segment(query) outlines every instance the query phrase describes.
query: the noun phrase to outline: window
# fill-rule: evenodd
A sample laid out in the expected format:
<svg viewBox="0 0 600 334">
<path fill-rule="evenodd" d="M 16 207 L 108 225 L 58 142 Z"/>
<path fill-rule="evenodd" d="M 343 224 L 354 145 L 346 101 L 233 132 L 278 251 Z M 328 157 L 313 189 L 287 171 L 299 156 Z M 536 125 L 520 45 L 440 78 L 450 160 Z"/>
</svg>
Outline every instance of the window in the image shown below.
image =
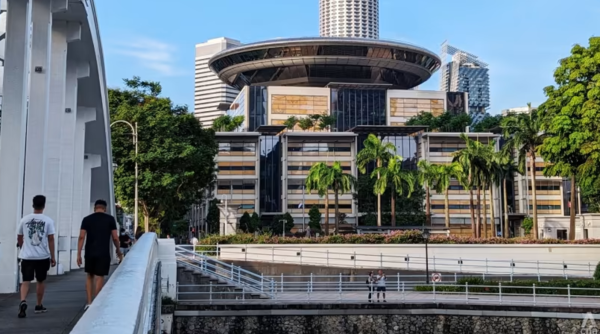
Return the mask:
<svg viewBox="0 0 600 334">
<path fill-rule="evenodd" d="M 567 230 L 565 229 L 557 229 L 557 239 L 564 240 L 568 239 L 567 238 Z"/>
<path fill-rule="evenodd" d="M 224 156 L 254 156 L 256 151 L 256 144 L 252 142 L 248 143 L 244 142 L 219 142 L 219 155 Z"/>
</svg>

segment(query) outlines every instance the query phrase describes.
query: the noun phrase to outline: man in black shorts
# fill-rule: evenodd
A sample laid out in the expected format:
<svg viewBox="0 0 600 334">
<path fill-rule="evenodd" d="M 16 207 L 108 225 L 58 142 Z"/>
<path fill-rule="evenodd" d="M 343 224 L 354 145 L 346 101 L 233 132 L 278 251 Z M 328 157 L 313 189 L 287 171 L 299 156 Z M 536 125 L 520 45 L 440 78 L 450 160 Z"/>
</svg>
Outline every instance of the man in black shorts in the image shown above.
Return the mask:
<svg viewBox="0 0 600 334">
<path fill-rule="evenodd" d="M 104 281 L 104 277 L 109 274 L 111 260 L 110 245 L 111 237 L 116 249 L 117 255 L 121 257 L 120 245 L 116 221 L 114 217 L 106 213 L 107 205 L 106 201 L 102 200 L 96 200 L 94 207 L 94 213 L 84 218 L 82 222 L 80 234 L 78 242 L 78 249 L 77 262 L 78 266 L 82 266 L 82 259 L 81 254 L 85 240 L 85 271 L 87 274 L 86 285 L 87 299 L 86 310 L 103 287 Z"/>
<path fill-rule="evenodd" d="M 33 198 L 33 213 L 22 218 L 18 230 L 18 246 L 22 248 L 19 257 L 21 261 L 22 282 L 20 291 L 21 301 L 19 308 L 18 318 L 26 318 L 27 303 L 26 299 L 29 289 L 30 282 L 35 278 L 37 282 L 36 292 L 37 298 L 37 302 L 35 308 L 35 313 L 43 313 L 47 311 L 42 302 L 45 290 L 45 282 L 48 270 L 56 265 L 54 236 L 55 232 L 54 221 L 43 213 L 47 199 L 42 195 L 38 195 Z"/>
</svg>

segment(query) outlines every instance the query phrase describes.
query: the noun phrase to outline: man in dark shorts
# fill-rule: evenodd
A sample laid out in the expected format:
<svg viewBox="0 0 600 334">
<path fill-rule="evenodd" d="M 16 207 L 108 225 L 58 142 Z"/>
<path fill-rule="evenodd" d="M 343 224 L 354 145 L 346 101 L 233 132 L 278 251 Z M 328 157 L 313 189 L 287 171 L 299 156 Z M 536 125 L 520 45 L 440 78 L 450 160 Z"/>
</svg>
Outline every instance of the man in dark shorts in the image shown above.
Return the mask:
<svg viewBox="0 0 600 334">
<path fill-rule="evenodd" d="M 82 222 L 78 244 L 78 249 L 77 262 L 78 266 L 82 266 L 82 259 L 81 254 L 85 240 L 85 271 L 87 274 L 86 285 L 87 299 L 86 310 L 103 287 L 104 281 L 104 277 L 109 274 L 111 260 L 110 245 L 111 237 L 116 249 L 117 255 L 121 258 L 120 244 L 116 221 L 114 217 L 106 213 L 107 205 L 106 201 L 102 200 L 96 200 L 94 207 L 94 213 L 84 218 Z"/>
<path fill-rule="evenodd" d="M 29 291 L 30 282 L 35 278 L 37 282 L 36 292 L 37 296 L 37 303 L 35 307 L 35 313 L 44 313 L 48 310 L 43 306 L 42 302 L 45 290 L 45 282 L 48 270 L 56 265 L 54 236 L 55 232 L 54 221 L 43 213 L 47 199 L 42 195 L 38 195 L 33 198 L 33 213 L 25 216 L 21 220 L 18 230 L 18 246 L 22 248 L 19 257 L 21 261 L 22 282 L 20 292 L 21 302 L 19 306 L 18 318 L 26 318 L 27 305 L 26 298 Z"/>
</svg>

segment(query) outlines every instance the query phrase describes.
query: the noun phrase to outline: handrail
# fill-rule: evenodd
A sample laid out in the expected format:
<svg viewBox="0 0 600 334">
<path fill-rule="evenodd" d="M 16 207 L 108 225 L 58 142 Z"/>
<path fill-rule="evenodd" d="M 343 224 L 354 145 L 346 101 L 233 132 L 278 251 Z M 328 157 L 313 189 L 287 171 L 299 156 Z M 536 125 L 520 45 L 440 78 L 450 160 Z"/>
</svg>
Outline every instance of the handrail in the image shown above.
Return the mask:
<svg viewBox="0 0 600 334">
<path fill-rule="evenodd" d="M 272 280 L 265 280 L 265 277 L 244 269 L 239 266 L 224 262 L 208 256 L 201 253 L 197 253 L 185 246 L 176 246 L 176 255 L 178 264 L 182 265 L 190 269 L 195 270 L 208 275 L 214 278 L 222 280 L 230 284 L 246 289 L 250 292 L 260 293 L 266 296 L 271 297 L 273 293 L 272 290 Z"/>
<path fill-rule="evenodd" d="M 401 285 L 387 284 L 386 296 L 380 300 L 396 303 L 431 303 L 507 305 L 530 305 L 537 306 L 546 305 L 574 307 L 590 307 L 597 308 L 600 303 L 600 289 L 590 288 L 554 287 L 538 286 L 534 284 L 530 286 L 503 286 L 501 282 L 496 285 L 451 285 L 434 283 L 428 286 L 431 291 L 412 291 L 407 289 L 403 281 Z M 366 303 L 378 301 L 383 291 L 377 291 L 377 284 L 372 291 L 365 283 L 339 281 L 325 286 L 311 282 L 299 282 L 294 288 L 279 291 L 276 285 L 276 292 L 267 303 L 274 304 L 320 303 Z M 207 292 L 200 288 L 213 286 L 211 285 L 178 285 L 178 296 L 192 295 L 205 297 L 196 299 L 182 298 L 186 303 L 215 304 L 239 304 L 266 303 L 262 299 L 230 298 L 231 292 L 215 291 L 211 289 Z M 180 291 L 180 288 L 193 291 Z M 371 300 L 367 297 L 371 293 Z"/>
<path fill-rule="evenodd" d="M 144 330 L 147 325 L 155 321 L 156 313 L 160 318 L 160 312 L 152 312 L 153 303 L 151 291 L 156 282 L 156 270 L 158 263 L 158 244 L 156 234 L 147 232 L 139 239 L 110 278 L 87 311 L 83 315 L 70 334 L 148 334 Z"/>
<path fill-rule="evenodd" d="M 574 277 L 592 277 L 596 264 L 588 261 L 575 262 L 555 261 L 541 261 L 510 259 L 503 260 L 491 259 L 452 258 L 429 256 L 426 260 L 424 256 L 409 254 L 392 254 L 380 252 L 379 254 L 368 254 L 357 252 L 348 252 L 325 250 L 312 250 L 308 247 L 296 246 L 298 247 L 286 247 L 254 245 L 218 245 L 218 250 L 212 253 L 222 260 L 256 261 L 274 263 L 290 263 L 304 265 L 315 265 L 332 267 L 375 268 L 414 270 L 424 270 L 427 264 L 430 271 L 445 272 L 500 274 L 515 276 L 526 274 L 541 276 Z"/>
</svg>

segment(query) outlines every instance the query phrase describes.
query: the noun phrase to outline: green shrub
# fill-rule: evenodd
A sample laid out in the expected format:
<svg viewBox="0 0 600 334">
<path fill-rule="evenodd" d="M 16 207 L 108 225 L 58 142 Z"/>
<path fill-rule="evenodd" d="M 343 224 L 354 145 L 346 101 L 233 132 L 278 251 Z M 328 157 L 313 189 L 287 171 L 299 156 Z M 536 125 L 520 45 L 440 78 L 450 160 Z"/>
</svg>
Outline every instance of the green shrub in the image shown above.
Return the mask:
<svg viewBox="0 0 600 334">
<path fill-rule="evenodd" d="M 529 235 L 530 234 L 533 227 L 533 219 L 530 217 L 525 217 L 521 225 L 525 233 L 525 235 Z"/>
<path fill-rule="evenodd" d="M 313 235 L 315 235 L 315 233 L 321 232 L 321 216 L 322 216 L 319 210 L 318 206 L 312 206 L 308 213 L 309 217 L 309 226 Z"/>
<path fill-rule="evenodd" d="M 251 219 L 249 214 L 246 210 L 242 216 L 239 221 L 239 229 L 244 232 L 247 233 L 251 233 L 253 232 L 251 226 Z"/>
<path fill-rule="evenodd" d="M 600 280 L 600 262 L 599 262 L 596 267 L 593 277 L 596 280 Z"/>
</svg>

